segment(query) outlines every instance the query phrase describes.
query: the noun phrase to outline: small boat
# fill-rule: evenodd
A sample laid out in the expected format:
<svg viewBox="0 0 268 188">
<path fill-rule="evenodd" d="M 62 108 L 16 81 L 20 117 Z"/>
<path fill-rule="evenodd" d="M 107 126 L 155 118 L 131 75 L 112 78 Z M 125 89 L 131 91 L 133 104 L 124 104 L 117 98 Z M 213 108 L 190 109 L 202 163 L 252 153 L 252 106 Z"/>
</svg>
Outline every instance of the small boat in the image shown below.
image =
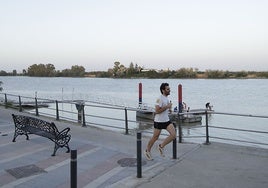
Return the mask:
<svg viewBox="0 0 268 188">
<path fill-rule="evenodd" d="M 194 115 L 205 115 L 207 113 L 211 113 L 215 111 L 212 109 L 213 107 L 214 106 L 210 105 L 210 102 L 206 103 L 205 106 L 207 108 L 194 109 L 190 109 L 189 105 L 188 107 L 187 105 L 184 101 L 183 103 L 182 110 L 183 113 L 188 113 Z M 179 108 L 175 107 L 174 112 L 176 108 L 176 112 L 177 111 L 179 110 L 177 109 Z"/>
<path fill-rule="evenodd" d="M 185 123 L 192 123 L 201 122 L 202 120 L 202 116 L 198 115 L 190 114 L 191 115 L 186 114 L 188 115 L 184 115 L 182 121 Z"/>
<path fill-rule="evenodd" d="M 179 113 L 174 112 L 170 114 L 169 113 L 170 120 L 173 121 L 177 122 L 180 121 L 183 123 L 193 123 L 200 122 L 202 121 L 202 117 L 201 115 L 191 114 L 183 114 L 180 118 L 178 114 Z"/>
<path fill-rule="evenodd" d="M 207 111 L 207 113 L 211 113 L 215 111 L 214 110 L 202 109 L 192 109 L 190 110 L 183 110 L 183 113 L 187 113 L 188 112 L 194 115 L 204 115 Z"/>
<path fill-rule="evenodd" d="M 136 116 L 137 118 L 152 119 L 154 118 L 154 109 L 150 107 L 148 107 L 148 106 L 144 104 L 140 104 L 138 108 L 137 107 Z"/>
</svg>

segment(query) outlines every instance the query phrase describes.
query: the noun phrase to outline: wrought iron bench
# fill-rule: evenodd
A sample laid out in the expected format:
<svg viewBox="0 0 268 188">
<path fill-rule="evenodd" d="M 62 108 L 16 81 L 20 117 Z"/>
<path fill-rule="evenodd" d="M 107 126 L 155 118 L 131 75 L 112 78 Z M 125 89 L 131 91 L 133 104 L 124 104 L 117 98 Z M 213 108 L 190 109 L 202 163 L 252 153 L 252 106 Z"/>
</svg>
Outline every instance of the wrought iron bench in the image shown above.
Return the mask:
<svg viewBox="0 0 268 188">
<path fill-rule="evenodd" d="M 28 134 L 33 134 L 48 138 L 49 139 L 55 143 L 54 150 L 52 156 L 55 156 L 57 150 L 61 147 L 66 147 L 67 149 L 67 153 L 71 151 L 68 144 L 71 138 L 71 135 L 67 133 L 71 130 L 70 129 L 69 127 L 62 130 L 63 131 L 58 131 L 57 127 L 56 126 L 53 122 L 50 123 L 43 120 L 32 117 L 20 115 L 16 115 L 12 114 L 15 126 L 15 130 L 13 140 L 13 142 L 15 142 L 18 135 L 26 135 L 26 139 L 29 140 L 29 138 Z"/>
</svg>

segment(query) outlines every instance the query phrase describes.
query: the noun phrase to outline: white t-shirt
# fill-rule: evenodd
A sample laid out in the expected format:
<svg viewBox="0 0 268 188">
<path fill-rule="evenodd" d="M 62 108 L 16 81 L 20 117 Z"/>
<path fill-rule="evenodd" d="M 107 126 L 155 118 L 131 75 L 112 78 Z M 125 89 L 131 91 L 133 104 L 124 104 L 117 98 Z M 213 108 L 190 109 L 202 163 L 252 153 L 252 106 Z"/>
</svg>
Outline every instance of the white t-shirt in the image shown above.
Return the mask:
<svg viewBox="0 0 268 188">
<path fill-rule="evenodd" d="M 167 109 L 161 113 L 157 114 L 155 114 L 154 121 L 157 122 L 168 122 L 169 120 L 169 115 L 168 117 L 169 111 L 169 109 Z M 163 95 L 161 95 L 158 99 L 157 97 L 156 104 L 154 105 L 159 105 L 157 106 L 162 107 L 168 105 L 169 101 L 167 97 Z"/>
</svg>

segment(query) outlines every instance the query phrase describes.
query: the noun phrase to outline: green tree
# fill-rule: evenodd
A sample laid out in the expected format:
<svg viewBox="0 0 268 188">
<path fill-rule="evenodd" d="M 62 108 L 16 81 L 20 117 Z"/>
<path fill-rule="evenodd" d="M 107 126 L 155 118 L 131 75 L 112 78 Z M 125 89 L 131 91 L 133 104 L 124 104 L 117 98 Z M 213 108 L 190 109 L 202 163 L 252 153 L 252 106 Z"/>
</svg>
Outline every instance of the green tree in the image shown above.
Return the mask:
<svg viewBox="0 0 268 188">
<path fill-rule="evenodd" d="M 7 76 L 9 74 L 5 71 L 1 70 L 0 72 L 0 76 Z"/>
<path fill-rule="evenodd" d="M 28 74 L 29 76 L 46 77 L 50 77 L 55 76 L 56 70 L 55 72 L 55 68 L 53 64 L 45 64 L 47 65 L 41 64 L 33 64 L 35 65 L 31 65 L 28 69 Z"/>
<path fill-rule="evenodd" d="M 118 72 L 120 68 L 120 62 L 116 61 L 118 62 L 114 62 L 113 72 L 113 76 L 116 77 L 117 77 Z"/>
<path fill-rule="evenodd" d="M 131 62 L 128 69 L 127 70 L 127 77 L 132 77 L 136 72 L 134 66 L 135 65 Z"/>
<path fill-rule="evenodd" d="M 154 70 L 150 70 L 146 72 L 145 71 L 143 75 L 145 76 L 143 77 L 154 78 L 159 78 L 159 74 Z"/>
<path fill-rule="evenodd" d="M 257 73 L 257 76 L 263 78 L 268 78 L 268 72 L 261 72 Z"/>
<path fill-rule="evenodd" d="M 179 78 L 196 78 L 197 74 L 197 71 L 192 68 L 182 68 L 178 70 L 174 73 L 173 72 L 174 76 L 174 77 Z"/>
<path fill-rule="evenodd" d="M 74 77 L 83 77 L 85 74 L 85 68 L 82 66 L 75 65 L 71 67 L 71 75 Z"/>
<path fill-rule="evenodd" d="M 120 77 L 121 78 L 126 76 L 127 69 L 122 63 L 119 67 L 118 73 L 118 77 Z"/>
<path fill-rule="evenodd" d="M 239 71 L 241 72 L 237 72 L 235 75 L 235 77 L 240 78 L 247 77 L 248 76 L 248 72 L 244 71 Z"/>
<path fill-rule="evenodd" d="M 67 77 L 71 77 L 71 70 L 69 69 L 65 69 L 61 71 L 60 76 Z"/>
<path fill-rule="evenodd" d="M 228 71 L 213 70 L 206 70 L 206 73 L 205 73 L 207 76 L 207 78 L 228 78 L 230 74 Z"/>
<path fill-rule="evenodd" d="M 51 77 L 55 76 L 56 71 L 55 70 L 55 66 L 52 64 L 46 64 L 45 67 L 46 71 L 46 75 L 49 77 Z"/>
<path fill-rule="evenodd" d="M 66 77 L 83 77 L 85 74 L 85 68 L 82 66 L 75 65 L 70 68 L 72 69 L 64 69 L 61 74 L 58 74 L 58 75 Z"/>
</svg>

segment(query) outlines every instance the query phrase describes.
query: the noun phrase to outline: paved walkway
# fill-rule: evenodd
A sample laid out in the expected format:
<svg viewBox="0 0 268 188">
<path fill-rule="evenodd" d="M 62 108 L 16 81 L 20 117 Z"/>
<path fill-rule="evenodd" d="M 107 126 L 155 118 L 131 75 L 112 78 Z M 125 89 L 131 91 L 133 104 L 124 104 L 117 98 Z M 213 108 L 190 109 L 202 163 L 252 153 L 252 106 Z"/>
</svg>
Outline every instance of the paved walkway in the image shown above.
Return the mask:
<svg viewBox="0 0 268 188">
<path fill-rule="evenodd" d="M 143 156 L 142 178 L 137 178 L 137 169 L 135 165 L 136 153 L 136 136 L 99 129 L 91 127 L 82 127 L 71 123 L 45 119 L 49 121 L 54 121 L 60 130 L 66 127 L 70 127 L 72 137 L 70 143 L 70 147 L 77 150 L 78 187 L 156 187 L 207 188 L 211 187 L 246 188 L 266 188 L 268 185 L 268 150 L 214 143 L 209 145 L 189 144 L 177 144 L 177 153 L 178 159 L 172 159 L 172 144 L 166 148 L 168 156 L 164 158 L 160 157 L 156 150 L 156 143 L 153 153 L 154 161 L 146 161 Z M 34 135 L 30 135 L 30 140 L 26 141 L 24 136 L 19 136 L 14 144 L 12 141 L 14 130 L 14 125 L 11 118 L 12 113 L 20 114 L 19 112 L 0 107 L 0 187 L 40 187 L 63 188 L 70 187 L 70 154 L 65 152 L 64 148 L 58 150 L 55 157 L 50 156 L 53 151 L 53 144 L 50 140 Z M 149 138 L 142 136 L 142 147 L 144 148 Z"/>
</svg>

